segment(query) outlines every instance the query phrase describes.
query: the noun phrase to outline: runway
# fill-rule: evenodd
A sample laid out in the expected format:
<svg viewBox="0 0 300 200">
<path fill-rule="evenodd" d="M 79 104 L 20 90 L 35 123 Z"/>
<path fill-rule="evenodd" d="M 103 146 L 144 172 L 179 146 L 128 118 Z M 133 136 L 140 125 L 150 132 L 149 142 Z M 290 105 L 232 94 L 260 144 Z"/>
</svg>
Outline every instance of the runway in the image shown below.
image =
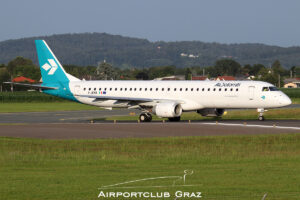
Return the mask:
<svg viewBox="0 0 300 200">
<path fill-rule="evenodd" d="M 128 116 L 130 112 L 139 112 L 135 110 L 119 109 L 115 109 L 113 110 L 105 110 L 71 111 L 66 111 L 44 112 L 28 112 L 6 113 L 0 113 L 0 123 L 84 123 L 88 122 L 92 119 L 103 119 L 110 116 L 121 116 L 126 115 Z"/>
<path fill-rule="evenodd" d="M 93 119 L 103 119 L 107 117 L 116 116 L 127 116 L 133 112 L 137 115 L 141 112 L 139 110 L 131 109 L 132 110 L 124 109 L 115 109 L 111 110 L 100 110 L 78 111 L 66 111 L 44 112 L 28 112 L 6 113 L 0 113 L 0 123 L 86 123 Z M 284 108 L 299 108 L 300 104 L 293 104 Z M 138 115 L 137 118 L 138 120 Z"/>
<path fill-rule="evenodd" d="M 299 133 L 300 133 L 299 121 L 286 121 L 270 122 L 262 123 L 237 121 L 223 122 L 206 122 L 194 122 L 190 123 L 186 122 L 174 123 L 164 123 L 160 122 L 148 123 L 125 123 L 127 122 L 119 123 L 95 123 L 91 124 L 85 123 L 70 123 L 22 124 L 6 125 L 4 124 L 0 125 L 0 136 L 11 137 L 33 138 L 52 139 L 85 139 L 108 138 L 127 138 L 136 137 L 140 138 L 155 137 L 188 136 L 199 136 L 222 135 L 244 135 L 267 134 Z"/>
<path fill-rule="evenodd" d="M 140 113 L 136 110 L 118 109 L 114 110 L 72 111 L 46 112 L 3 113 L 0 113 L 0 136 L 9 137 L 41 138 L 48 139 L 84 139 L 107 138 L 149 137 L 193 136 L 226 135 L 261 134 L 300 133 L 300 120 L 268 120 L 261 122 L 257 120 L 221 120 L 217 122 L 208 120 L 196 121 L 183 121 L 175 123 L 166 121 L 164 124 L 163 121 L 147 123 L 137 123 L 137 121 L 119 122 L 115 123 L 102 121 L 100 120 L 110 116 L 115 116 L 128 115 L 132 112 Z M 91 119 L 99 119 L 95 123 L 91 123 Z"/>
</svg>

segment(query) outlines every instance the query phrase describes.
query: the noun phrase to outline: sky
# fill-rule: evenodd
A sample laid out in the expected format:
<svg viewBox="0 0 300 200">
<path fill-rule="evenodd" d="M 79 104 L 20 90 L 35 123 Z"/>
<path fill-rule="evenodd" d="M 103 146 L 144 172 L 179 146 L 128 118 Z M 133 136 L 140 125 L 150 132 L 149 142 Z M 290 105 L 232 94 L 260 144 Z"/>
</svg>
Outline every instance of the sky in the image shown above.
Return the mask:
<svg viewBox="0 0 300 200">
<path fill-rule="evenodd" d="M 102 32 L 133 37 L 143 38 L 153 41 L 195 41 L 226 43 L 261 43 L 286 47 L 291 46 L 300 46 L 300 0 L 193 0 L 79 0 L 1 0 L 0 15 L 0 41 L 11 39 L 67 33 Z"/>
</svg>

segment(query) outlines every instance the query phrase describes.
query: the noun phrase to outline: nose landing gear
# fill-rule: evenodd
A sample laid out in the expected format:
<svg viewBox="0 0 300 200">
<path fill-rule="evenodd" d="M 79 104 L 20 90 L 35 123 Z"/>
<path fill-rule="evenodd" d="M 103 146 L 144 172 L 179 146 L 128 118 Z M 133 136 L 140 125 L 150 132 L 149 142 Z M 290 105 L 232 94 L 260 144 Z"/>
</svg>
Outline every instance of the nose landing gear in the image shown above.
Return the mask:
<svg viewBox="0 0 300 200">
<path fill-rule="evenodd" d="M 264 110 L 264 108 L 259 108 L 258 107 L 257 112 L 259 112 L 259 115 L 258 120 L 260 121 L 264 121 L 265 119 L 263 115 L 264 112 L 268 110 Z"/>
</svg>

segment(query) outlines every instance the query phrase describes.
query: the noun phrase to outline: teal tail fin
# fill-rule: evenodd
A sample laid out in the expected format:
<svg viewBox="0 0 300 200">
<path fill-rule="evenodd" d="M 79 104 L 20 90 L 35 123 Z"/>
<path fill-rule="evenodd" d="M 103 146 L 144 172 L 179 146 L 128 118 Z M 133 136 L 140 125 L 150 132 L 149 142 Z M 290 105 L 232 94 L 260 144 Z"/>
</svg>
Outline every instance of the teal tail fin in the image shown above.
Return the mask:
<svg viewBox="0 0 300 200">
<path fill-rule="evenodd" d="M 62 83 L 60 84 L 66 83 L 70 81 L 68 77 L 67 78 L 67 74 L 60 63 L 55 56 L 47 44 L 44 40 L 36 40 L 35 42 L 36 46 L 39 63 L 43 82 L 43 85 L 51 85 L 59 83 Z"/>
<path fill-rule="evenodd" d="M 74 98 L 70 90 L 69 86 L 69 82 L 72 81 L 80 81 L 80 80 L 66 73 L 64 69 L 45 41 L 43 40 L 36 40 L 35 42 L 36 46 L 39 64 L 43 83 L 41 84 L 44 86 L 52 87 L 56 87 L 58 89 L 56 90 L 44 90 L 43 92 L 53 95 L 58 96 L 69 99 L 74 100 Z"/>
</svg>

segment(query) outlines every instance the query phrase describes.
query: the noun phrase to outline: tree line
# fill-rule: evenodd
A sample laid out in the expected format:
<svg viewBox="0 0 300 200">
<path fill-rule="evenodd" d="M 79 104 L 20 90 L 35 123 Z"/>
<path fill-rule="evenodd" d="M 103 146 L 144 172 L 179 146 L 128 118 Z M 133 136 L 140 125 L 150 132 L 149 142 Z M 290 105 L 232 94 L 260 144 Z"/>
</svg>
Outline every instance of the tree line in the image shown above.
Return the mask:
<svg viewBox="0 0 300 200">
<path fill-rule="evenodd" d="M 290 77 L 300 77 L 300 67 L 294 66 L 289 69 L 284 68 L 281 64 L 279 60 L 275 60 L 270 67 L 264 66 L 263 64 L 259 64 L 249 65 L 251 64 L 242 65 L 238 62 L 232 59 L 221 59 L 216 61 L 214 65 L 205 67 L 197 66 L 183 68 L 179 68 L 173 65 L 167 66 L 158 66 L 146 68 L 129 68 L 123 69 L 115 67 L 111 64 L 104 61 L 95 66 L 64 65 L 65 71 L 76 77 L 87 80 L 152 80 L 159 77 L 178 75 L 184 75 L 185 79 L 190 80 L 192 76 L 201 76 L 203 75 L 209 78 L 212 78 L 220 76 L 233 76 L 242 79 L 249 76 L 253 78 L 251 79 L 266 81 L 278 86 L 278 85 L 283 86 L 284 79 Z M 2 82 L 11 81 L 14 77 L 23 76 L 35 80 L 39 82 L 41 78 L 39 67 L 34 64 L 30 59 L 22 57 L 17 57 L 6 64 L 0 64 L 0 82 L 4 90 L 9 90 L 9 86 L 3 86 Z"/>
<path fill-rule="evenodd" d="M 300 63 L 300 47 L 282 47 L 259 44 L 230 44 L 208 43 L 197 41 L 188 41 L 166 42 L 163 41 L 153 42 L 143 39 L 114 35 L 103 33 L 84 33 L 80 34 L 60 34 L 56 35 L 9 40 L 0 42 L 0 63 L 6 63 L 18 56 L 22 56 L 31 59 L 37 65 L 36 47 L 35 49 L 34 40 L 39 39 L 44 39 L 59 58 L 65 64 L 73 64 L 81 66 L 96 65 L 98 61 L 106 60 L 114 66 L 122 69 L 131 68 L 148 68 L 154 66 L 169 66 L 173 65 L 179 68 L 191 66 L 209 66 L 214 65 L 216 60 L 224 58 L 231 58 L 237 61 L 243 65 L 260 63 L 266 66 L 271 64 L 276 59 L 280 60 L 283 66 L 289 68 Z"/>
</svg>

